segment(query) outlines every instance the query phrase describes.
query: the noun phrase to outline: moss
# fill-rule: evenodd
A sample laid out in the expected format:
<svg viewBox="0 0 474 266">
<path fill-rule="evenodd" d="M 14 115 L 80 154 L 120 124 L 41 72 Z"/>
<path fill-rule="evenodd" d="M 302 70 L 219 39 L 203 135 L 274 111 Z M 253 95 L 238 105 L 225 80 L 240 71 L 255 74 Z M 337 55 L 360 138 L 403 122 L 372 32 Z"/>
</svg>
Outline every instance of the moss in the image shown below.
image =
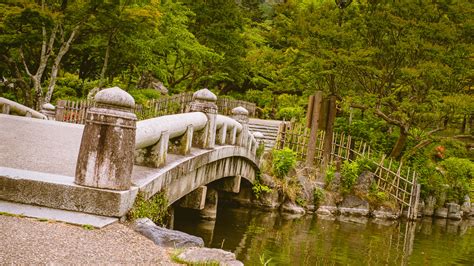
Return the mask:
<svg viewBox="0 0 474 266">
<path fill-rule="evenodd" d="M 217 261 L 196 262 L 192 262 L 186 261 L 178 257 L 185 250 L 181 249 L 176 249 L 171 256 L 171 259 L 175 262 L 181 264 L 195 266 L 217 266 L 221 264 Z"/>
<path fill-rule="evenodd" d="M 127 215 L 128 219 L 133 220 L 131 221 L 141 218 L 148 218 L 152 220 L 155 224 L 163 226 L 166 222 L 169 216 L 168 209 L 168 200 L 167 200 L 164 192 L 160 192 L 151 197 L 150 199 L 146 200 L 143 194 L 141 193 L 138 194 L 133 207 Z"/>
</svg>

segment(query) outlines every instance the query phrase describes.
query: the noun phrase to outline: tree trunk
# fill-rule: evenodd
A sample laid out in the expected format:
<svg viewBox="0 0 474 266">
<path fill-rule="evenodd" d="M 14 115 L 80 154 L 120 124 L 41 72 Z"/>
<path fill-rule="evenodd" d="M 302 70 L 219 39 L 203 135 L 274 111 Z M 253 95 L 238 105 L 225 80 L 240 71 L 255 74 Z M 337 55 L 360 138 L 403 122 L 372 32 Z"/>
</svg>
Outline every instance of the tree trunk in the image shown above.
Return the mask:
<svg viewBox="0 0 474 266">
<path fill-rule="evenodd" d="M 400 159 L 402 152 L 406 144 L 406 143 L 408 136 L 408 128 L 402 127 L 400 127 L 400 135 L 389 156 L 398 159 Z"/>
<path fill-rule="evenodd" d="M 74 39 L 75 35 L 79 28 L 77 25 L 71 33 L 69 39 L 65 43 L 63 42 L 55 59 L 51 70 L 50 82 L 49 84 L 47 93 L 44 100 L 48 104 L 51 100 L 52 95 L 54 91 L 56 81 L 58 72 L 62 58 L 68 51 L 72 42 Z"/>
<path fill-rule="evenodd" d="M 463 117 L 462 125 L 461 130 L 461 134 L 464 134 L 466 130 L 467 122 L 467 116 L 466 113 Z"/>
</svg>

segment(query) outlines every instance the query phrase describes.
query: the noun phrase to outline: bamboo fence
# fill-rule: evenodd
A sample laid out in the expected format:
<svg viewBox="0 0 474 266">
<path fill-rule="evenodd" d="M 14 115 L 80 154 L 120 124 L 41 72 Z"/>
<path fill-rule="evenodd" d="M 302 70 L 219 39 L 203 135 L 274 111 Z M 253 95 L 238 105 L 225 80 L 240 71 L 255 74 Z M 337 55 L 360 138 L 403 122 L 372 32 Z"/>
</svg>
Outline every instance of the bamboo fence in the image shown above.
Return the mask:
<svg viewBox="0 0 474 266">
<path fill-rule="evenodd" d="M 149 100 L 144 104 L 135 106 L 134 111 L 139 120 L 147 119 L 160 116 L 182 113 L 186 112 L 186 108 L 192 100 L 193 92 L 185 92 L 176 95 L 168 96 L 158 99 Z M 86 115 L 88 109 L 95 106 L 94 102 L 90 100 L 75 101 L 65 100 L 60 100 L 57 104 L 56 120 L 70 123 L 83 124 L 85 123 Z M 230 115 L 233 108 L 241 106 L 247 109 L 250 117 L 255 117 L 256 104 L 244 101 L 225 98 L 218 98 L 216 104 L 218 108 L 218 114 Z"/>
<path fill-rule="evenodd" d="M 416 172 L 409 168 L 403 167 L 403 164 L 389 159 L 384 155 L 380 156 L 373 151 L 367 143 L 353 139 L 351 136 L 343 133 L 333 133 L 330 157 L 330 164 L 337 160 L 344 160 L 353 161 L 359 157 L 368 157 L 376 166 L 375 177 L 378 187 L 399 203 L 402 210 L 406 208 L 410 219 L 415 219 L 419 197 L 419 186 L 416 181 Z M 276 148 L 281 149 L 287 147 L 295 151 L 298 159 L 305 160 L 308 148 L 309 135 L 310 129 L 302 124 L 297 124 L 281 123 L 279 130 Z M 323 151 L 323 143 L 325 132 L 319 130 L 316 145 L 316 152 L 314 160 L 317 164 L 321 164 Z"/>
</svg>

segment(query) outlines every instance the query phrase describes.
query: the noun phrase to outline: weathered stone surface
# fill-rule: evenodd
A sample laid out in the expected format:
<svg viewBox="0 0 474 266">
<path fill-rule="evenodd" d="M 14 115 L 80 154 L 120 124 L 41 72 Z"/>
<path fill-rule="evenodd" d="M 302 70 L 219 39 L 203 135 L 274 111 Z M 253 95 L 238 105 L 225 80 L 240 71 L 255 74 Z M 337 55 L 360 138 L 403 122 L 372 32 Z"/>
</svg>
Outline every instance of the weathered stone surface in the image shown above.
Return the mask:
<svg viewBox="0 0 474 266">
<path fill-rule="evenodd" d="M 137 193 L 137 187 L 127 191 L 116 191 L 99 189 L 75 185 L 72 177 L 41 173 L 0 167 L 0 199 L 4 200 L 36 205 L 59 209 L 75 211 L 107 216 L 123 217 L 132 206 Z"/>
<path fill-rule="evenodd" d="M 372 214 L 373 217 L 378 219 L 382 219 L 395 220 L 399 218 L 400 216 L 400 215 L 399 211 L 393 210 L 389 208 L 382 206 L 380 206 L 380 207 L 373 211 Z"/>
<path fill-rule="evenodd" d="M 135 221 L 133 225 L 133 229 L 138 232 L 145 236 L 154 242 L 158 246 L 178 248 L 197 247 L 203 247 L 204 243 L 202 238 L 190 235 L 179 231 L 173 230 L 168 229 L 160 227 L 153 223 L 150 219 L 146 218 L 142 218 Z"/>
<path fill-rule="evenodd" d="M 217 190 L 208 187 L 206 195 L 205 204 L 203 209 L 199 212 L 201 219 L 208 220 L 215 220 L 217 215 L 218 195 L 218 194 Z"/>
<path fill-rule="evenodd" d="M 281 198 L 279 193 L 277 189 L 272 189 L 272 191 L 264 193 L 261 193 L 258 200 L 255 200 L 255 204 L 262 208 L 271 210 L 279 208 L 281 205 Z"/>
<path fill-rule="evenodd" d="M 118 87 L 111 87 L 113 88 L 108 88 L 100 91 L 96 94 L 94 98 L 97 103 L 128 108 L 134 108 L 135 104 L 135 102 L 132 96 L 125 91 L 121 89 Z"/>
<path fill-rule="evenodd" d="M 302 207 L 290 201 L 285 201 L 280 207 L 281 211 L 284 212 L 294 214 L 304 214 L 307 212 Z"/>
<path fill-rule="evenodd" d="M 466 195 L 464 198 L 463 204 L 461 206 L 461 211 L 465 214 L 463 215 L 468 216 L 471 210 L 472 204 L 471 206 L 471 201 L 469 195 Z"/>
<path fill-rule="evenodd" d="M 448 216 L 448 209 L 444 207 L 440 207 L 442 208 L 437 208 L 434 213 L 434 216 L 438 218 L 447 218 Z"/>
<path fill-rule="evenodd" d="M 460 205 L 455 203 L 447 203 L 446 206 L 448 210 L 447 218 L 454 220 L 461 220 L 462 216 L 462 211 L 461 213 Z"/>
<path fill-rule="evenodd" d="M 316 213 L 319 215 L 326 216 L 333 216 L 337 214 L 338 212 L 338 208 L 335 206 L 321 206 L 317 209 Z"/>
<path fill-rule="evenodd" d="M 243 266 L 244 264 L 236 259 L 235 254 L 230 252 L 219 249 L 209 248 L 189 248 L 177 256 L 181 260 L 182 260 L 191 264 L 201 264 L 217 262 L 221 265 L 232 266 Z"/>
<path fill-rule="evenodd" d="M 209 90 L 206 88 L 204 88 L 197 91 L 193 94 L 193 100 L 197 100 L 208 101 L 214 102 L 217 101 L 217 96 Z"/>
<path fill-rule="evenodd" d="M 205 205 L 207 190 L 207 186 L 201 186 L 195 190 L 185 196 L 179 200 L 178 205 L 183 208 L 187 208 L 200 210 L 204 209 Z"/>
<path fill-rule="evenodd" d="M 327 190 L 334 191 L 339 191 L 341 186 L 341 174 L 338 172 L 337 171 L 334 175 L 334 177 L 331 181 L 327 186 Z"/>
<path fill-rule="evenodd" d="M 362 195 L 363 195 L 367 194 L 372 183 L 375 179 L 374 178 L 374 173 L 368 171 L 364 171 L 358 178 L 357 183 L 354 185 L 354 189 L 355 193 Z"/>
<path fill-rule="evenodd" d="M 76 169 L 75 182 L 80 185 L 117 190 L 126 190 L 130 188 L 131 184 L 131 175 L 134 158 L 133 153 L 135 149 L 135 126 L 136 116 L 131 111 L 127 112 L 99 107 L 94 107 L 89 110 L 87 114 L 87 120 L 82 138 Z M 114 102 L 124 98 L 122 92 L 116 99 L 110 101 Z M 119 94 L 118 90 L 113 91 Z"/>
<path fill-rule="evenodd" d="M 428 196 L 425 202 L 423 213 L 424 216 L 433 216 L 436 204 L 436 198 L 433 196 Z"/>
<path fill-rule="evenodd" d="M 354 195 L 348 195 L 338 207 L 339 211 L 342 215 L 357 216 L 367 216 L 369 213 L 369 206 L 368 202 Z"/>
</svg>

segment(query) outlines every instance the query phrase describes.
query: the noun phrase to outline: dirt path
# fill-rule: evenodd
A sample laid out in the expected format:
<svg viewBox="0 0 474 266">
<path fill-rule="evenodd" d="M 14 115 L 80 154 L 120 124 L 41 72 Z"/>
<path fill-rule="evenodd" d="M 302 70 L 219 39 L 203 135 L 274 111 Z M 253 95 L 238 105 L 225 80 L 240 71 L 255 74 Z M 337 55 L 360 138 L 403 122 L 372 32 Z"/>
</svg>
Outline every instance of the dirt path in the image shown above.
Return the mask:
<svg viewBox="0 0 474 266">
<path fill-rule="evenodd" d="M 15 217 L 0 215 L 0 260 L 1 264 L 77 264 L 136 264 L 177 265 L 170 260 L 171 249 L 162 248 L 157 246 L 151 241 L 122 224 L 116 223 L 101 229 L 88 230 L 82 227 L 70 225 L 58 222 L 40 221 L 35 219 Z"/>
</svg>

